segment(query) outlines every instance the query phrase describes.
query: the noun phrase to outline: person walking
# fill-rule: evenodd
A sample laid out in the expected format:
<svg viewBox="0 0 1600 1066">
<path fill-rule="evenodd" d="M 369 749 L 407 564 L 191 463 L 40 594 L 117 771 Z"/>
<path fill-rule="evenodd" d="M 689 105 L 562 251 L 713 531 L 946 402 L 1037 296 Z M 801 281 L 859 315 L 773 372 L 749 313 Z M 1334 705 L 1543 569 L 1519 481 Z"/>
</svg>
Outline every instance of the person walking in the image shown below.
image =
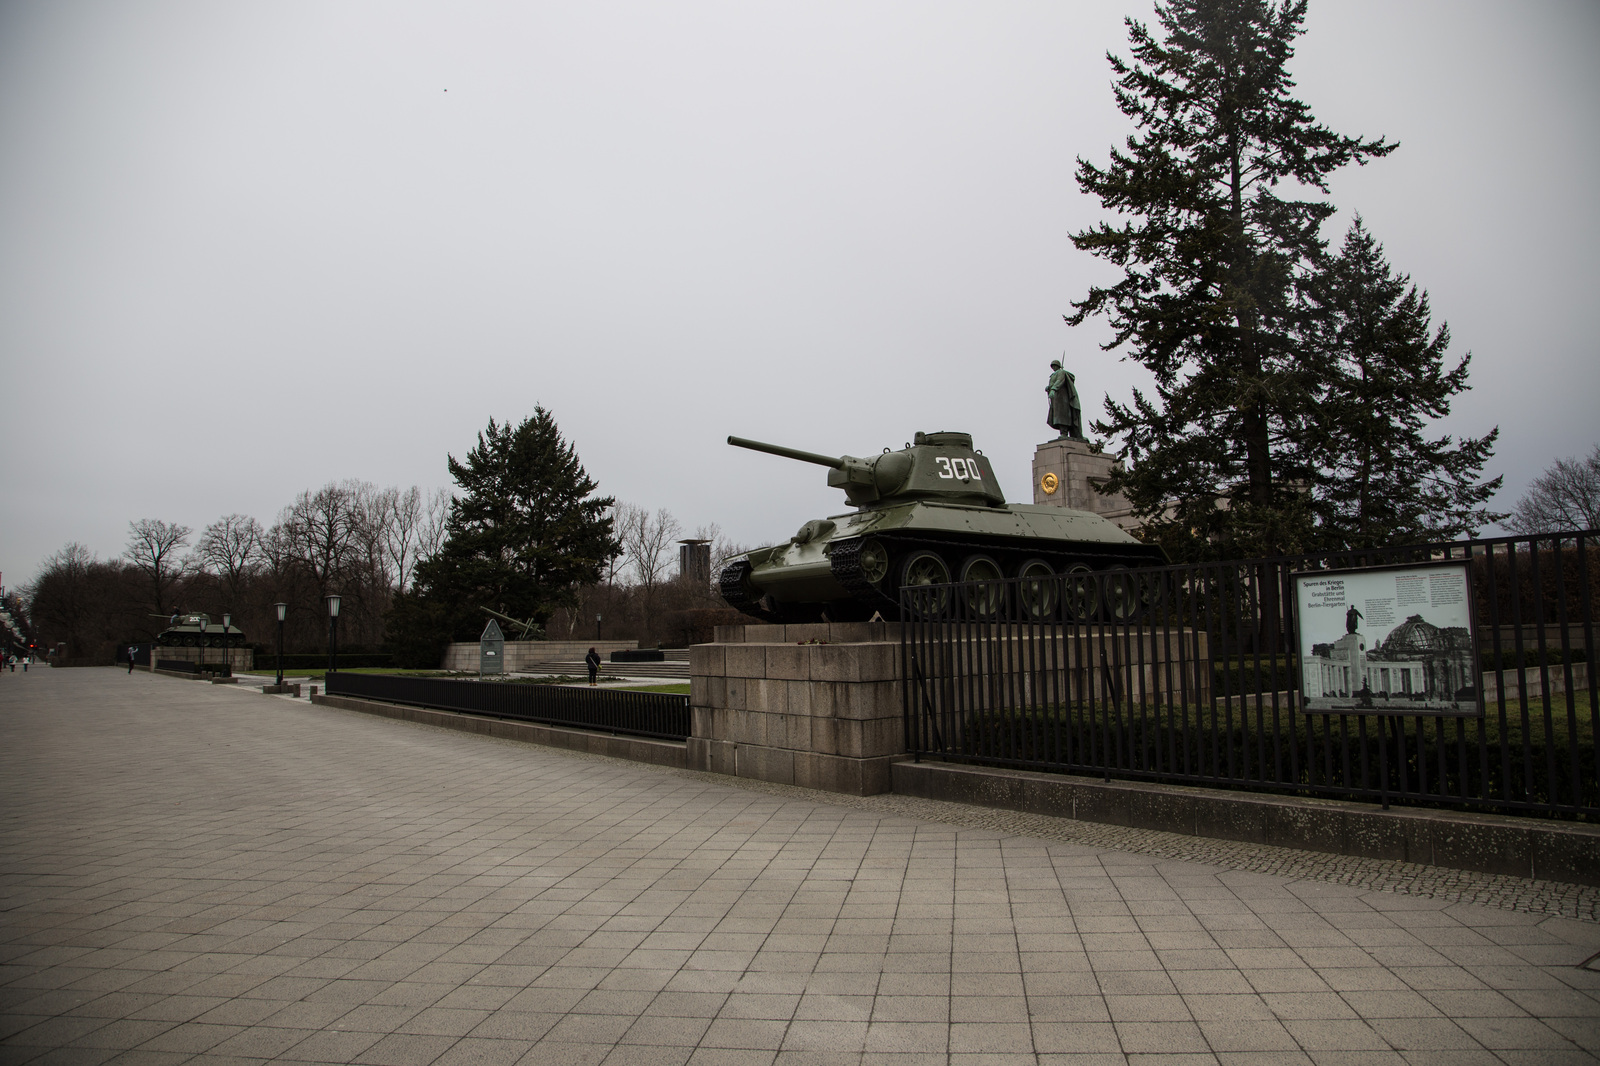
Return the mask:
<svg viewBox="0 0 1600 1066">
<path fill-rule="evenodd" d="M 128 672 L 130 676 L 133 671 L 136 655 L 136 646 L 128 646 Z"/>
<path fill-rule="evenodd" d="M 597 684 L 597 676 L 601 660 L 597 650 L 593 647 L 591 647 L 584 659 L 589 675 L 589 683 L 592 687 Z"/>
</svg>

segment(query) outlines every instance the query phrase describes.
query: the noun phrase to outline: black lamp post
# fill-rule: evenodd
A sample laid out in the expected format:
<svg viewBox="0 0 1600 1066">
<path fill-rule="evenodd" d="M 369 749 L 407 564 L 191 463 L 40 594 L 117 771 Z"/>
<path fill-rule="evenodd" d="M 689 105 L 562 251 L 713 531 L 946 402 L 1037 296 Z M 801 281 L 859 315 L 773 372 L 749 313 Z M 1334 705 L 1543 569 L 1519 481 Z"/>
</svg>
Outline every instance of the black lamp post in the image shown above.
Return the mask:
<svg viewBox="0 0 1600 1066">
<path fill-rule="evenodd" d="M 326 597 L 330 622 L 329 651 L 329 660 L 328 673 L 336 672 L 337 636 L 337 624 L 340 608 L 340 596 L 336 594 L 328 594 Z"/>
<path fill-rule="evenodd" d="M 231 613 L 225 612 L 223 617 L 224 623 L 224 630 L 222 642 L 226 675 L 232 677 L 232 667 L 231 644 L 229 634 L 231 627 Z"/>
<path fill-rule="evenodd" d="M 597 632 L 596 636 L 597 640 L 602 639 L 601 631 L 602 615 L 603 614 L 597 613 L 596 618 L 596 622 Z"/>
<path fill-rule="evenodd" d="M 283 669 L 282 665 L 283 643 L 283 630 L 288 604 L 280 602 L 275 604 L 278 626 L 276 681 L 277 686 L 283 686 Z"/>
<path fill-rule="evenodd" d="M 200 672 L 200 668 L 203 664 L 206 638 L 207 620 L 206 616 L 198 616 L 198 622 L 200 629 L 200 635 L 198 638 L 198 655 L 196 669 L 197 676 Z"/>
</svg>

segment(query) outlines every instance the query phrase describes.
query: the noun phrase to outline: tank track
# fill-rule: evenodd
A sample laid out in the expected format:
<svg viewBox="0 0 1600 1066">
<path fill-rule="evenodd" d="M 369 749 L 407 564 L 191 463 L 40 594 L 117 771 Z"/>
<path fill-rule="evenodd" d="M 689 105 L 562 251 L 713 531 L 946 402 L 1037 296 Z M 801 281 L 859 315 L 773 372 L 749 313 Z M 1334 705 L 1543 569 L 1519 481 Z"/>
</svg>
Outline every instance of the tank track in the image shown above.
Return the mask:
<svg viewBox="0 0 1600 1066">
<path fill-rule="evenodd" d="M 753 568 L 748 560 L 740 560 L 724 567 L 718 576 L 719 593 L 728 605 L 744 613 L 771 623 L 777 621 L 777 614 L 763 606 L 758 598 L 751 596 L 748 578 Z"/>
<path fill-rule="evenodd" d="M 857 537 L 835 542 L 830 546 L 829 552 L 831 572 L 834 579 L 850 593 L 852 598 L 864 608 L 881 612 L 896 608 L 898 602 L 870 583 L 862 572 L 860 555 L 863 539 Z"/>
</svg>

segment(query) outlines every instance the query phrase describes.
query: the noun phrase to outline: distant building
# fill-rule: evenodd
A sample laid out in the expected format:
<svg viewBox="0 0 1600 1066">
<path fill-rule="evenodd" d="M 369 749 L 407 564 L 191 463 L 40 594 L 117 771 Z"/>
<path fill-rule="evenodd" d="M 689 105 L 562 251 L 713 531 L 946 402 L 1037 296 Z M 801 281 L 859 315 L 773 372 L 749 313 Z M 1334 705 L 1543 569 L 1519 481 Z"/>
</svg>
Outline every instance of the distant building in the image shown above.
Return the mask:
<svg viewBox="0 0 1600 1066">
<path fill-rule="evenodd" d="M 710 581 L 711 557 L 711 541 L 703 539 L 685 539 L 679 541 L 679 578 L 697 585 L 708 585 Z"/>
</svg>

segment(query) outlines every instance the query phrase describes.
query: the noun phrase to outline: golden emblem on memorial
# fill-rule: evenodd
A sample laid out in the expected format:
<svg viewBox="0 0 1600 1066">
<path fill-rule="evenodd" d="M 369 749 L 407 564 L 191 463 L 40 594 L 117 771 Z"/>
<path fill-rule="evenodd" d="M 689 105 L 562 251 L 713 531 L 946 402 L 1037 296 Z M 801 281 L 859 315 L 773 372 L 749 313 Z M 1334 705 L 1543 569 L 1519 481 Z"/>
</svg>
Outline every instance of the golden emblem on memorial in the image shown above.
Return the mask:
<svg viewBox="0 0 1600 1066">
<path fill-rule="evenodd" d="M 1059 486 L 1059 482 L 1057 476 L 1052 472 L 1047 472 L 1042 477 L 1040 483 L 1042 491 L 1047 495 L 1053 495 L 1057 490 Z"/>
</svg>

